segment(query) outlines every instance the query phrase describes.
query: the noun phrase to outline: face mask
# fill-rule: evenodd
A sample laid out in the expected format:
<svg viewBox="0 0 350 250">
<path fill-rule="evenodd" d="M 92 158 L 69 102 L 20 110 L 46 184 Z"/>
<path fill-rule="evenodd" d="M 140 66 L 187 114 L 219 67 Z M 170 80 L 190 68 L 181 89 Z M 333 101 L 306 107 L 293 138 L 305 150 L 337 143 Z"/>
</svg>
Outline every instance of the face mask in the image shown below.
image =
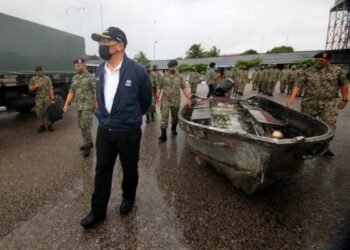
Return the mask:
<svg viewBox="0 0 350 250">
<path fill-rule="evenodd" d="M 99 54 L 102 59 L 106 61 L 109 61 L 111 58 L 113 54 L 112 55 L 109 51 L 110 46 L 106 45 L 100 45 L 99 48 Z"/>
<path fill-rule="evenodd" d="M 171 75 L 172 74 L 175 74 L 176 70 L 174 69 L 170 70 Z"/>
</svg>

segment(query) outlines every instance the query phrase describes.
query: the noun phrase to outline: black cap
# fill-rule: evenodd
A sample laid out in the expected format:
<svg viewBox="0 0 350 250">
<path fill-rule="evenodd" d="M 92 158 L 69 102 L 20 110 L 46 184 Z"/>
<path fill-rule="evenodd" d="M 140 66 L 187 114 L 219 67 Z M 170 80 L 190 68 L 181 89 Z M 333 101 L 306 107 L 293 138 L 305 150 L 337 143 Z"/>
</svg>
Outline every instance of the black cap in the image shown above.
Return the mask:
<svg viewBox="0 0 350 250">
<path fill-rule="evenodd" d="M 321 58 L 330 59 L 331 57 L 331 53 L 328 51 L 323 51 L 321 52 L 320 52 L 314 55 L 314 58 Z"/>
<path fill-rule="evenodd" d="M 155 69 L 159 68 L 158 67 L 158 65 L 154 64 L 152 68 Z"/>
<path fill-rule="evenodd" d="M 213 68 L 216 64 L 213 62 L 212 61 L 209 65 L 210 68 Z"/>
<path fill-rule="evenodd" d="M 36 66 L 35 69 L 36 72 L 42 70 L 44 68 L 40 65 L 38 66 Z"/>
<path fill-rule="evenodd" d="M 150 66 L 149 64 L 145 66 L 146 71 L 147 70 L 150 70 L 151 68 L 151 64 Z"/>
<path fill-rule="evenodd" d="M 78 58 L 72 62 L 74 63 L 72 64 L 83 63 L 85 64 L 86 60 L 82 58 Z"/>
<path fill-rule="evenodd" d="M 178 64 L 179 63 L 175 60 L 170 60 L 167 65 L 169 67 L 177 66 Z"/>
<path fill-rule="evenodd" d="M 120 29 L 116 27 L 109 27 L 109 28 L 102 33 L 103 34 L 93 33 L 91 36 L 91 38 L 95 41 L 99 42 L 102 38 L 109 39 L 119 42 L 123 42 L 126 47 L 127 43 L 127 39 L 125 33 Z"/>
</svg>

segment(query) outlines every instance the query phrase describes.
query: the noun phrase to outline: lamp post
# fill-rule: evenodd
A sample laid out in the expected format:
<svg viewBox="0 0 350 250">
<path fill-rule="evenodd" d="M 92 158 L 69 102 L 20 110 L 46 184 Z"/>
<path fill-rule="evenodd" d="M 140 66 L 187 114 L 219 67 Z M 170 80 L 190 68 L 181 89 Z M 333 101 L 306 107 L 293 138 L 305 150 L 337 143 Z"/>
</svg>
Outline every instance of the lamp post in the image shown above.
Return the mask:
<svg viewBox="0 0 350 250">
<path fill-rule="evenodd" d="M 154 41 L 153 46 L 154 52 L 153 50 L 154 54 L 154 57 L 153 58 L 155 63 L 156 53 L 156 45 L 158 42 L 159 41 Z"/>
</svg>

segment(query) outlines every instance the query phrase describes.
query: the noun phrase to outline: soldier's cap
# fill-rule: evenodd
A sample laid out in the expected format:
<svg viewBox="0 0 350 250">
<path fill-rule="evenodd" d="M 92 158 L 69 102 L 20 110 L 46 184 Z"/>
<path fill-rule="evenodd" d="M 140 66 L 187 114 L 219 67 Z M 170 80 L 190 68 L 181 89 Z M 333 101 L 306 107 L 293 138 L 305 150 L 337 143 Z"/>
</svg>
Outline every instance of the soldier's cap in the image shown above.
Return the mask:
<svg viewBox="0 0 350 250">
<path fill-rule="evenodd" d="M 103 34 L 93 33 L 91 36 L 91 38 L 95 41 L 99 42 L 102 39 L 108 39 L 113 40 L 119 42 L 123 42 L 126 47 L 127 43 L 127 39 L 125 34 L 120 28 L 114 27 L 109 27 L 109 28 L 102 33 Z"/>
<path fill-rule="evenodd" d="M 159 66 L 155 64 L 151 67 L 154 69 L 157 69 L 158 67 Z"/>
<path fill-rule="evenodd" d="M 209 65 L 210 68 L 212 68 L 216 65 L 215 62 L 211 62 Z"/>
<path fill-rule="evenodd" d="M 313 56 L 314 58 L 318 58 L 331 59 L 331 53 L 326 51 L 323 51 L 318 53 Z"/>
<path fill-rule="evenodd" d="M 43 70 L 43 67 L 40 65 L 39 65 L 35 67 L 35 71 L 37 72 L 38 71 Z"/>
<path fill-rule="evenodd" d="M 74 60 L 73 63 L 74 64 L 80 63 L 81 64 L 85 64 L 86 60 L 82 58 L 78 58 Z"/>
<path fill-rule="evenodd" d="M 170 60 L 167 65 L 169 67 L 177 66 L 178 64 L 179 63 L 175 60 Z"/>
<path fill-rule="evenodd" d="M 151 65 L 146 65 L 145 68 L 146 70 L 150 70 L 151 69 Z"/>
</svg>

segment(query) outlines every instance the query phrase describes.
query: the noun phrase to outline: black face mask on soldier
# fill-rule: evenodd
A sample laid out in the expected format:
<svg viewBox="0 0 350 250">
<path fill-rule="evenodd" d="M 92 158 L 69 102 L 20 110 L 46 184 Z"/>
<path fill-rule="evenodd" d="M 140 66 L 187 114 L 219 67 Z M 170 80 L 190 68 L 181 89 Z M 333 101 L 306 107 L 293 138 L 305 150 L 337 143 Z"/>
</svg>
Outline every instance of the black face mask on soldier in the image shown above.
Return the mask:
<svg viewBox="0 0 350 250">
<path fill-rule="evenodd" d="M 108 61 L 110 60 L 113 54 L 112 55 L 109 51 L 110 46 L 108 45 L 99 45 L 99 54 L 102 59 Z"/>
</svg>

